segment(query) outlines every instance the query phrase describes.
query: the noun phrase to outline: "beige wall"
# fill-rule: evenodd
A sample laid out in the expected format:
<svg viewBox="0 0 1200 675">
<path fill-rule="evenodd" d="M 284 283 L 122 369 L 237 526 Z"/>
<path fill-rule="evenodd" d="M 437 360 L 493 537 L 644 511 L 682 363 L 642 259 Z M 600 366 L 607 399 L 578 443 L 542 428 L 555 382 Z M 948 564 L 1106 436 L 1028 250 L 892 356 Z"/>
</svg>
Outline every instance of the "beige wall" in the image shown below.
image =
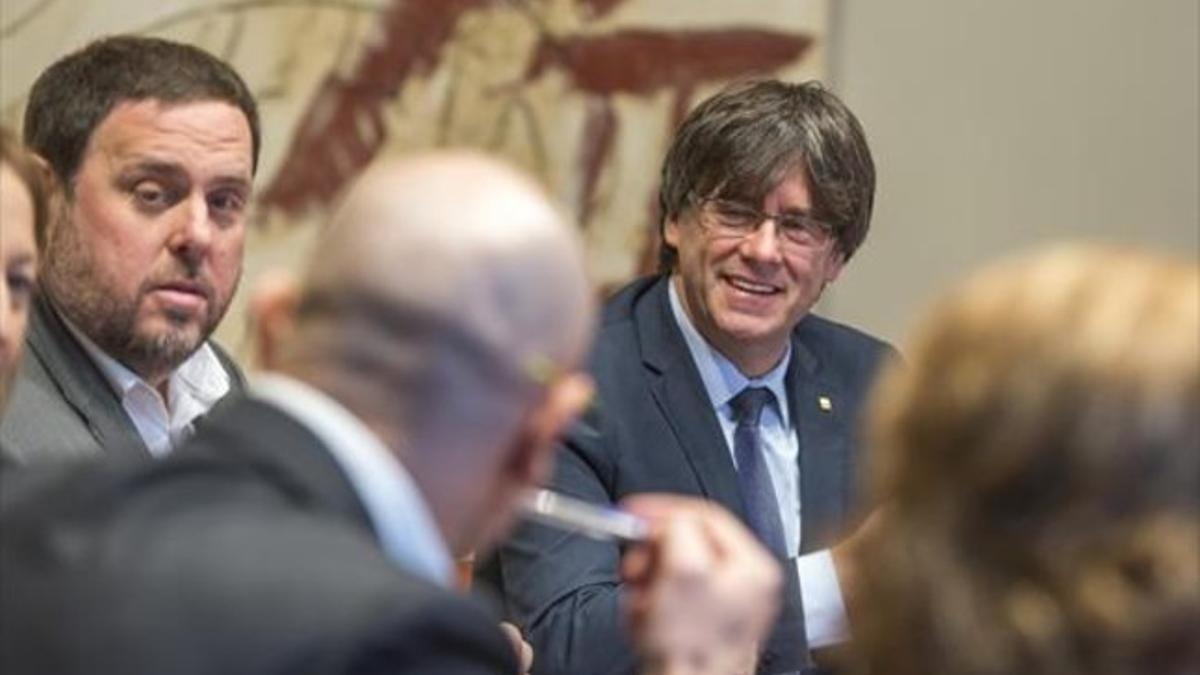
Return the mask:
<svg viewBox="0 0 1200 675">
<path fill-rule="evenodd" d="M 944 284 L 985 260 L 1044 241 L 1066 237 L 1098 237 L 1146 244 L 1196 258 L 1200 253 L 1200 64 L 1200 2 L 1193 0 L 836 0 L 829 59 L 835 86 L 861 118 L 872 142 L 880 179 L 872 236 L 825 299 L 824 312 L 891 338 L 902 336 L 914 313 Z"/>
<path fill-rule="evenodd" d="M 870 136 L 879 169 L 879 192 L 872 236 L 825 298 L 822 311 L 892 339 L 900 338 L 914 314 L 938 289 L 984 260 L 1046 240 L 1078 236 L 1115 237 L 1200 256 L 1200 53 L 1200 0 L 833 0 L 829 39 L 822 42 L 826 3 L 809 0 L 760 0 L 735 4 L 717 0 L 631 0 L 611 4 L 615 11 L 593 25 L 580 18 L 582 0 L 545 0 L 532 4 L 563 34 L 658 25 L 702 27 L 730 22 L 798 31 L 808 26 L 818 38 L 810 58 L 782 74 L 800 80 L 828 70 L 835 87 L 859 114 Z M 0 119 L 17 122 L 31 80 L 50 60 L 100 34 L 132 29 L 194 42 L 225 55 L 248 77 L 261 97 L 266 133 L 260 185 L 274 174 L 306 102 L 329 68 L 348 69 L 358 59 L 347 46 L 376 29 L 393 2 L 384 0 L 350 3 L 240 4 L 237 11 L 198 11 L 228 4 L 215 0 L 184 0 L 152 6 L 130 0 L 83 0 L 49 3 L 32 0 L 0 0 Z M 598 282 L 628 275 L 632 259 L 603 253 L 635 250 L 647 200 L 631 171 L 608 171 L 599 182 L 600 207 L 618 215 L 587 233 Z M 658 93 L 643 100 L 615 95 L 611 101 L 631 140 L 616 144 L 616 159 L 655 172 L 662 143 L 645 141 L 646 128 L 664 134 L 669 100 Z M 273 265 L 294 266 L 309 246 L 314 227 L 272 223 L 251 231 L 246 282 Z M 238 308 L 221 328 L 225 343 L 245 355 L 247 346 Z M 417 110 L 392 126 L 412 132 L 414 119 L 436 115 Z M 561 126 L 580 126 L 560 102 Z M 470 38 L 470 27 L 495 14 L 483 13 L 462 27 Z M 556 185 L 556 192 L 571 203 L 570 186 Z M 438 85 L 436 73 L 410 86 Z M 562 76 L 554 72 L 544 87 L 554 87 Z"/>
</svg>

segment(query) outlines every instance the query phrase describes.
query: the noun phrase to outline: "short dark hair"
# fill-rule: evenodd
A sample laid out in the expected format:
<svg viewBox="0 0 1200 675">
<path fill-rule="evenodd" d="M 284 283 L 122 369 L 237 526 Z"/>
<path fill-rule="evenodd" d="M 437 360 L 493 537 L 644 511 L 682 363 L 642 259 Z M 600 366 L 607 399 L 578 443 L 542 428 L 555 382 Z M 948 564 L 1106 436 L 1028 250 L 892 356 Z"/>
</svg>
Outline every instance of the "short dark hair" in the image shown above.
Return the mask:
<svg viewBox="0 0 1200 675">
<path fill-rule="evenodd" d="M 227 102 L 240 108 L 245 115 L 251 131 L 253 168 L 257 168 L 260 145 L 260 128 L 256 104 L 247 86 L 228 64 L 197 47 L 161 39 L 136 36 L 115 36 L 98 40 L 54 63 L 42 73 L 32 87 L 24 115 L 24 137 L 26 144 L 48 162 L 64 188 L 69 190 L 93 132 L 117 104 L 124 101 L 156 100 L 168 103 L 180 103 L 213 100 Z"/>
<path fill-rule="evenodd" d="M 792 171 L 801 168 L 807 178 L 815 215 L 833 226 L 838 250 L 848 260 L 865 239 L 868 232 L 875 187 L 874 165 L 862 128 L 848 108 L 819 82 L 789 83 L 770 79 L 735 82 L 699 105 L 685 119 L 677 131 L 663 163 L 659 197 L 661 239 L 666 220 L 676 219 L 700 197 L 719 197 L 744 201 L 756 205 Z M 674 248 L 662 240 L 660 269 L 672 270 L 678 255 Z"/>
<path fill-rule="evenodd" d="M 20 143 L 15 134 L 6 127 L 0 125 L 0 163 L 10 167 L 27 190 L 31 198 L 34 219 L 33 226 L 36 245 L 39 250 L 44 249 L 48 216 L 48 196 L 50 177 L 45 169 L 31 153 Z"/>
</svg>

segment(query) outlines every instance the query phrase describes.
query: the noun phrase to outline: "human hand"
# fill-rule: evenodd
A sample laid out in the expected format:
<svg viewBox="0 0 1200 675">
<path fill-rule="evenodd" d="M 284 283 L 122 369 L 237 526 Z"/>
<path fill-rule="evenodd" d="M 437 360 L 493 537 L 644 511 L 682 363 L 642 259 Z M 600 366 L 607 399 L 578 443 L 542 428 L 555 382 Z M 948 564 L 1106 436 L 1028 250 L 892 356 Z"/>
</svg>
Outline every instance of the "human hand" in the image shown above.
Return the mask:
<svg viewBox="0 0 1200 675">
<path fill-rule="evenodd" d="M 723 675 L 754 672 L 758 646 L 767 633 L 778 610 L 782 576 L 780 566 L 737 519 L 717 505 L 699 499 L 668 495 L 641 495 L 624 500 L 623 507 L 650 522 L 652 532 L 648 541 L 630 550 L 621 562 L 626 594 L 626 618 L 649 670 L 654 675 Z"/>
<path fill-rule="evenodd" d="M 507 622 L 501 622 L 500 627 L 510 641 L 518 657 L 519 665 L 519 675 L 528 675 L 531 669 L 534 656 L 533 650 L 530 644 L 524 640 L 520 630 L 514 624 Z"/>
</svg>

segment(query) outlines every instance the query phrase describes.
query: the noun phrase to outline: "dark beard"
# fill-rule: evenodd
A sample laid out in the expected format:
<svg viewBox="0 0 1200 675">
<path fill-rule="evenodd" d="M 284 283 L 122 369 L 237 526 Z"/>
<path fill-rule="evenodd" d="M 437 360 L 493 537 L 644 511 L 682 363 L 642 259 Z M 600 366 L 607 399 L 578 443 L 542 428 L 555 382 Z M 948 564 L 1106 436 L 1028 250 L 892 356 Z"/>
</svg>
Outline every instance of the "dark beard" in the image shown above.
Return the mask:
<svg viewBox="0 0 1200 675">
<path fill-rule="evenodd" d="M 106 353 L 152 384 L 160 383 L 193 354 L 216 327 L 225 308 L 215 306 L 215 294 L 209 286 L 206 314 L 198 319 L 167 314 L 168 329 L 150 334 L 138 331 L 137 316 L 140 302 L 162 277 L 196 279 L 196 272 L 179 259 L 173 274 L 155 274 L 146 279 L 131 302 L 125 302 L 106 291 L 98 281 L 103 278 L 98 272 L 90 253 L 70 233 L 62 233 L 49 245 L 43 280 L 47 294 L 66 318 Z"/>
</svg>

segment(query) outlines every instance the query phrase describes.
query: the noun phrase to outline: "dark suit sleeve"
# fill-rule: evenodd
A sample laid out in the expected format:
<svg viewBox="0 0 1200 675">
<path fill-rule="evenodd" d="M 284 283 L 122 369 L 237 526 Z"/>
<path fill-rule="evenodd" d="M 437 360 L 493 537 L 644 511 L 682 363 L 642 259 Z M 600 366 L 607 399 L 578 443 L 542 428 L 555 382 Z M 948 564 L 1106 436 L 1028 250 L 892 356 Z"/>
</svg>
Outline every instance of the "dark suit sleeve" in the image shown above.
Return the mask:
<svg viewBox="0 0 1200 675">
<path fill-rule="evenodd" d="M 363 640 L 356 654 L 346 666 L 332 669 L 350 675 L 511 675 L 518 674 L 518 664 L 510 644 L 494 620 L 467 602 L 444 593 L 436 602 L 426 604 L 417 611 L 410 607 L 398 612 L 397 620 L 377 622 L 372 635 Z"/>
<path fill-rule="evenodd" d="M 510 616 L 521 626 L 535 651 L 534 672 L 540 674 L 564 674 L 581 675 L 634 672 L 635 654 L 621 624 L 620 549 L 616 543 L 598 541 L 539 525 L 523 524 L 499 552 L 495 563 Z M 597 504 L 611 504 L 614 461 L 605 454 L 603 427 L 598 411 L 593 409 L 571 430 L 559 452 L 551 488 Z"/>
</svg>

